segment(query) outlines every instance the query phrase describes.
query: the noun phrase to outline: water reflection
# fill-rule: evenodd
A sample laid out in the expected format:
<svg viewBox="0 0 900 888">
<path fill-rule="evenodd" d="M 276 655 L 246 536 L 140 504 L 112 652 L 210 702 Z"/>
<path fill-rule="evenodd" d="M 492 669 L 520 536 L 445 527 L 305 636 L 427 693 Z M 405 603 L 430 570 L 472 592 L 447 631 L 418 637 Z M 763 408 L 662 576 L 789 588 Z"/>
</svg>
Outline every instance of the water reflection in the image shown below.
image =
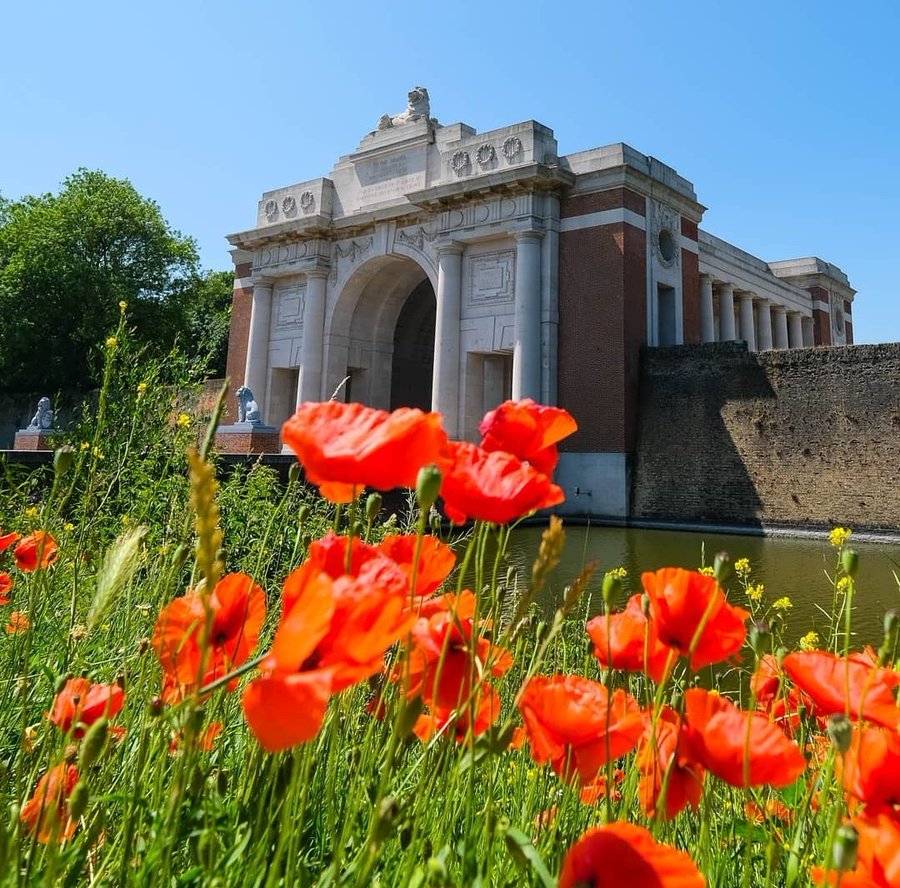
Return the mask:
<svg viewBox="0 0 900 888">
<path fill-rule="evenodd" d="M 786 595 L 794 604 L 788 616 L 786 640 L 794 642 L 811 629 L 825 637 L 833 595 L 827 574 L 833 574 L 836 551 L 823 539 L 749 536 L 626 528 L 568 526 L 566 552 L 543 597 L 550 607 L 556 604 L 564 586 L 591 560 L 598 561 L 600 573 L 622 565 L 629 571 L 629 594 L 639 589 L 641 572 L 671 565 L 695 569 L 704 561 L 710 565 L 716 552 L 727 550 L 733 561 L 744 556 L 751 561 L 754 581 L 765 583 L 767 603 Z M 881 643 L 884 610 L 900 607 L 900 592 L 891 571 L 900 572 L 900 543 L 860 542 L 850 539 L 860 556 L 853 629 L 858 645 Z M 539 545 L 542 528 L 532 527 L 515 530 L 510 547 L 510 560 L 520 571 L 520 582 L 525 582 Z M 729 597 L 734 603 L 748 606 L 735 580 L 728 582 Z"/>
</svg>

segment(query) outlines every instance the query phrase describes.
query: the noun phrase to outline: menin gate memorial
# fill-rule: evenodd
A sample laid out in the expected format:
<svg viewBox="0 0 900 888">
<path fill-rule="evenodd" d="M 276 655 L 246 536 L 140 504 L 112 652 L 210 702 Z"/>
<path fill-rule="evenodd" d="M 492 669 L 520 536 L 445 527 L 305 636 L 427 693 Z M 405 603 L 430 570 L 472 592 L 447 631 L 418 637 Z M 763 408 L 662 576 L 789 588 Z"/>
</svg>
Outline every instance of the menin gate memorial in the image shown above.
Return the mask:
<svg viewBox="0 0 900 888">
<path fill-rule="evenodd" d="M 670 167 L 621 143 L 559 157 L 553 130 L 532 120 L 483 133 L 461 123 L 442 125 L 432 117 L 427 89 L 416 87 L 404 112 L 383 116 L 351 155 L 341 157 L 329 175 L 266 192 L 259 201 L 255 227 L 229 236 L 236 270 L 228 371 L 234 388 L 244 384 L 253 391 L 267 424 L 278 428 L 301 401 L 338 397 L 389 410 L 404 404 L 442 412 L 449 435 L 476 440 L 482 414 L 504 399 L 528 397 L 567 408 L 580 422 L 579 432 L 566 441 L 557 475 L 571 512 L 624 517 L 629 513 L 629 476 L 637 424 L 640 346 L 744 339 L 752 350 L 851 343 L 853 290 L 842 270 L 815 257 L 767 263 L 697 228 L 704 212 L 691 183 Z"/>
</svg>

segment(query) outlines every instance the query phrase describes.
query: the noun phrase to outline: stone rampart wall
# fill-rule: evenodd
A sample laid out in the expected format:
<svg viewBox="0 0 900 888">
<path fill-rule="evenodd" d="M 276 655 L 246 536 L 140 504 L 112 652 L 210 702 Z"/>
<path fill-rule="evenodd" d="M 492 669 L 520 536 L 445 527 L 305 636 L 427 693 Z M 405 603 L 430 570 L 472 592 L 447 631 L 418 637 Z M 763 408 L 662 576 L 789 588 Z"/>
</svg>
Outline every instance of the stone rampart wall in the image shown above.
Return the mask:
<svg viewBox="0 0 900 888">
<path fill-rule="evenodd" d="M 900 343 L 749 353 L 741 342 L 644 350 L 642 357 L 639 428 L 632 492 L 632 517 L 646 519 L 756 524 L 827 525 L 844 524 L 857 528 L 900 528 Z"/>
</svg>

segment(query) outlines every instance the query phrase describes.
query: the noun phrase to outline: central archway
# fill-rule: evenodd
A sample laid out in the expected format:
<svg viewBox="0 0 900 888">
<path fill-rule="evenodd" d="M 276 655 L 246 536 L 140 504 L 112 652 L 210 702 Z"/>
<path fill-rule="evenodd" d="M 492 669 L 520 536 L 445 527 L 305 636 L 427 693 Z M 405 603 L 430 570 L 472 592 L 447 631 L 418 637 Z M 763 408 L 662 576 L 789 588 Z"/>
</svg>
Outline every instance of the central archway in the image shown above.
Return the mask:
<svg viewBox="0 0 900 888">
<path fill-rule="evenodd" d="M 330 394 L 346 379 L 337 397 L 386 410 L 402 406 L 413 406 L 429 410 L 431 402 L 436 305 L 433 285 L 425 270 L 410 258 L 393 254 L 372 258 L 359 267 L 342 288 L 326 326 L 326 388 Z"/>
</svg>

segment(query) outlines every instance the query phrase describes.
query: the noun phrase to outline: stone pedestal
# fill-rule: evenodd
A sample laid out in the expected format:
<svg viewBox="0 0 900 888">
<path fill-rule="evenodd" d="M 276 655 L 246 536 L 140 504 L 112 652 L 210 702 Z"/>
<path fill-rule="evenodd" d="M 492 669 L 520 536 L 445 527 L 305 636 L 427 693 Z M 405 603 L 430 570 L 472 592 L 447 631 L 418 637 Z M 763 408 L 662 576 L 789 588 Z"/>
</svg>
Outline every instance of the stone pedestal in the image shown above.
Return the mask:
<svg viewBox="0 0 900 888">
<path fill-rule="evenodd" d="M 16 431 L 14 442 L 14 450 L 32 451 L 52 450 L 50 439 L 51 431 L 46 429 L 27 428 Z"/>
<path fill-rule="evenodd" d="M 281 447 L 278 428 L 270 426 L 246 422 L 218 427 L 216 432 L 215 445 L 216 449 L 223 453 L 238 453 L 242 454 L 261 453 L 281 453 Z"/>
</svg>

